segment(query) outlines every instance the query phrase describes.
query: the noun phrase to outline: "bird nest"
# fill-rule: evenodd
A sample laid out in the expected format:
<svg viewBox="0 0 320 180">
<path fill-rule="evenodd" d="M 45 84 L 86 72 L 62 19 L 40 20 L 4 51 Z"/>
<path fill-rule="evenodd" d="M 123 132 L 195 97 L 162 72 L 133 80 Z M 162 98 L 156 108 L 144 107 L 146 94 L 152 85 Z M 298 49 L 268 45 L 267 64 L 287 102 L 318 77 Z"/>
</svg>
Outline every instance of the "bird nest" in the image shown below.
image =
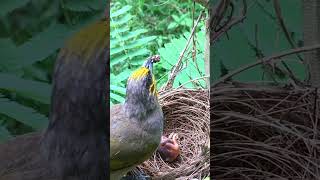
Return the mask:
<svg viewBox="0 0 320 180">
<path fill-rule="evenodd" d="M 211 124 L 213 140 L 211 160 L 213 162 L 211 175 L 217 179 L 319 179 L 320 175 L 320 146 L 319 99 L 318 92 L 314 89 L 303 87 L 295 88 L 287 86 L 282 87 L 276 86 L 266 86 L 250 84 L 231 83 L 221 85 L 210 90 L 211 96 L 210 101 L 211 113 L 210 115 L 212 119 Z"/>
<path fill-rule="evenodd" d="M 164 135 L 167 136 L 171 133 L 175 133 L 179 135 L 177 140 L 180 148 L 180 154 L 176 160 L 172 163 L 166 162 L 161 158 L 158 152 L 155 152 L 151 158 L 138 167 L 145 171 L 153 179 L 164 179 L 168 180 L 173 179 L 189 179 L 196 178 L 201 179 L 209 175 L 209 168 L 210 154 L 209 150 L 210 144 L 210 125 L 209 127 L 210 120 L 208 90 L 198 90 L 176 89 L 175 90 L 163 91 L 159 93 L 159 101 L 163 111 L 165 119 L 164 124 Z"/>
</svg>

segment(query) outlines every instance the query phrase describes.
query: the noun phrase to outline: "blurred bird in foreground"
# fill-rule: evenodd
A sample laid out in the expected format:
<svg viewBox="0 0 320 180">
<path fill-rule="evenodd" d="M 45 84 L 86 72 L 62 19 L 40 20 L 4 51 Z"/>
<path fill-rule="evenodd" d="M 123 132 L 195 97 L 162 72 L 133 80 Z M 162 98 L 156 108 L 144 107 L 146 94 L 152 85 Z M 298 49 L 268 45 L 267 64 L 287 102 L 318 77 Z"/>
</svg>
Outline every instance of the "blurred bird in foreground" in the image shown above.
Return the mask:
<svg viewBox="0 0 320 180">
<path fill-rule="evenodd" d="M 178 135 L 175 133 L 171 133 L 168 137 L 164 136 L 161 137 L 161 142 L 159 147 L 157 150 L 164 161 L 171 162 L 175 161 L 179 155 L 180 154 L 180 150 L 179 146 L 177 142 Z"/>
<path fill-rule="evenodd" d="M 157 55 L 149 58 L 144 62 L 143 66 L 134 72 L 132 74 L 129 78 L 127 83 L 126 98 L 125 103 L 113 106 L 110 110 L 110 118 L 111 122 L 110 127 L 110 179 L 115 180 L 119 180 L 129 171 L 149 158 L 155 152 L 159 145 L 161 139 L 163 128 L 163 114 L 160 106 L 158 102 L 158 97 L 155 78 L 153 74 L 153 64 L 159 61 L 160 57 Z"/>
<path fill-rule="evenodd" d="M 106 71 L 109 58 L 109 35 L 108 20 L 102 20 L 98 22 L 90 25 L 80 31 L 66 43 L 65 47 L 60 50 L 55 66 L 53 80 L 53 86 L 49 124 L 44 133 L 33 133 L 17 137 L 4 144 L 0 144 L 0 180 L 65 180 L 69 179 L 82 180 L 106 180 L 108 172 L 108 160 L 109 150 L 107 142 L 107 115 L 106 111 L 109 100 L 106 100 L 107 74 L 110 73 Z"/>
</svg>

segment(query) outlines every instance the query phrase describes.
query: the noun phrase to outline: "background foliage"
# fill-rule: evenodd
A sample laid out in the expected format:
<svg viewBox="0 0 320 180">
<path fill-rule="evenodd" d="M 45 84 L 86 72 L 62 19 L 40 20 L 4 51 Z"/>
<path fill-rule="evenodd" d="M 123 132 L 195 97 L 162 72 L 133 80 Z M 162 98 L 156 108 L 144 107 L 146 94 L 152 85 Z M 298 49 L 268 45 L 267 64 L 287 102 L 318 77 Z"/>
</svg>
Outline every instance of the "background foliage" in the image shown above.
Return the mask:
<svg viewBox="0 0 320 180">
<path fill-rule="evenodd" d="M 106 4 L 105 0 L 91 0 L 90 2 L 85 0 L 62 0 L 58 1 L 42 0 L 5 0 L 1 1 L 0 24 L 0 52 L 1 56 L 0 67 L 0 141 L 5 140 L 10 137 L 28 132 L 40 130 L 47 126 L 49 113 L 53 65 L 59 50 L 63 45 L 65 39 L 88 23 L 103 17 L 104 11 Z"/>
<path fill-rule="evenodd" d="M 0 67 L 0 142 L 11 137 L 29 132 L 41 130 L 47 126 L 50 106 L 52 76 L 53 66 L 57 55 L 65 40 L 85 25 L 104 16 L 104 11 L 106 4 L 104 0 L 61 0 L 57 1 L 41 0 L 5 0 L 1 2 L 0 23 L 0 52 L 1 56 Z M 185 1 L 153 1 L 149 0 L 129 1 L 120 0 L 112 4 L 111 8 L 111 63 L 112 67 L 111 82 L 111 103 L 118 103 L 124 101 L 126 79 L 132 71 L 139 67 L 146 57 L 156 54 L 160 54 L 162 59 L 161 63 L 155 66 L 156 77 L 158 81 L 158 87 L 161 87 L 168 77 L 168 73 L 177 60 L 180 52 L 184 45 L 192 27 L 192 20 L 198 17 L 199 13 L 203 8 L 198 5 L 194 5 L 191 0 Z M 203 76 L 203 62 L 204 23 L 202 22 L 197 30 L 196 54 L 192 57 L 188 54 L 188 63 L 184 62 L 183 75 L 177 77 L 174 86 L 177 87 L 182 84 L 190 88 L 205 86 L 204 81 L 200 84 L 184 84 L 191 79 Z"/>
<path fill-rule="evenodd" d="M 195 4 L 191 0 L 183 2 L 175 1 L 119 1 L 111 4 L 111 97 L 111 104 L 116 103 L 120 103 L 124 101 L 126 80 L 134 70 L 141 66 L 143 62 L 147 57 L 155 54 L 159 54 L 161 58 L 160 63 L 155 65 L 154 70 L 157 81 L 157 88 L 162 87 L 167 80 L 169 72 L 176 63 L 181 52 L 185 46 L 193 25 L 193 19 L 194 22 L 204 8 L 197 4 Z M 198 84 L 188 82 L 193 79 L 199 78 L 204 76 L 204 48 L 205 36 L 204 22 L 201 21 L 196 32 L 195 45 L 195 51 L 194 55 L 186 54 L 184 60 L 184 66 L 174 82 L 174 87 L 178 87 L 184 84 L 184 87 L 191 88 L 206 87 L 205 82 L 200 80 Z"/>
</svg>

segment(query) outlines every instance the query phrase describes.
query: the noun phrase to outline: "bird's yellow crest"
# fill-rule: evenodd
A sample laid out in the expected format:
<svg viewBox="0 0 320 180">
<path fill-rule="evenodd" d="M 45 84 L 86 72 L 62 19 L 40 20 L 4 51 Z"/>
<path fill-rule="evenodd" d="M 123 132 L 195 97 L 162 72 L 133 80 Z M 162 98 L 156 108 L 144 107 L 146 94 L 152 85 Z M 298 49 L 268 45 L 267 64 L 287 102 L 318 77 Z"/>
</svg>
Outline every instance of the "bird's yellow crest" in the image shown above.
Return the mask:
<svg viewBox="0 0 320 180">
<path fill-rule="evenodd" d="M 133 72 L 131 76 L 130 75 L 129 80 L 139 80 L 144 77 L 147 76 L 150 70 L 148 68 L 144 67 L 140 67 L 140 68 Z M 157 96 L 156 80 L 155 79 L 154 75 L 152 75 L 152 82 L 149 88 L 149 92 L 155 96 Z"/>
<path fill-rule="evenodd" d="M 62 54 L 74 54 L 82 58 L 80 59 L 84 62 L 88 62 L 89 60 L 97 55 L 97 53 L 107 53 L 103 50 L 108 48 L 109 46 L 109 31 L 108 22 L 104 20 L 103 21 L 99 21 L 89 25 L 83 28 L 67 41 L 65 46 L 61 51 Z M 68 60 L 71 58 L 66 58 L 64 59 Z"/>
<path fill-rule="evenodd" d="M 128 78 L 134 80 L 138 80 L 142 78 L 143 77 L 147 76 L 149 72 L 149 69 L 145 67 L 142 67 L 133 72 L 131 76 Z"/>
</svg>

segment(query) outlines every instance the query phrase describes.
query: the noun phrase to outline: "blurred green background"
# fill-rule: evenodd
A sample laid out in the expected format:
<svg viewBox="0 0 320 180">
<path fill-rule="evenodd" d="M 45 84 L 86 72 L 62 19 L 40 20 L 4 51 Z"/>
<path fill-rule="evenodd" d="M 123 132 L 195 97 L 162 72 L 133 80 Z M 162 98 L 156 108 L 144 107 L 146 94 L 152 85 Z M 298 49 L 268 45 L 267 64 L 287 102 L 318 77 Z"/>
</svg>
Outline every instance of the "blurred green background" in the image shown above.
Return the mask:
<svg viewBox="0 0 320 180">
<path fill-rule="evenodd" d="M 50 104 L 52 76 L 53 67 L 57 54 L 64 43 L 65 39 L 89 23 L 97 20 L 104 16 L 104 12 L 106 5 L 106 1 L 102 0 L 93 0 L 89 1 L 83 0 L 61 0 L 57 1 L 45 0 L 2 0 L 0 3 L 1 10 L 0 15 L 0 52 L 1 56 L 0 65 L 0 142 L 5 140 L 13 136 L 29 132 L 41 130 L 47 126 Z"/>
</svg>

